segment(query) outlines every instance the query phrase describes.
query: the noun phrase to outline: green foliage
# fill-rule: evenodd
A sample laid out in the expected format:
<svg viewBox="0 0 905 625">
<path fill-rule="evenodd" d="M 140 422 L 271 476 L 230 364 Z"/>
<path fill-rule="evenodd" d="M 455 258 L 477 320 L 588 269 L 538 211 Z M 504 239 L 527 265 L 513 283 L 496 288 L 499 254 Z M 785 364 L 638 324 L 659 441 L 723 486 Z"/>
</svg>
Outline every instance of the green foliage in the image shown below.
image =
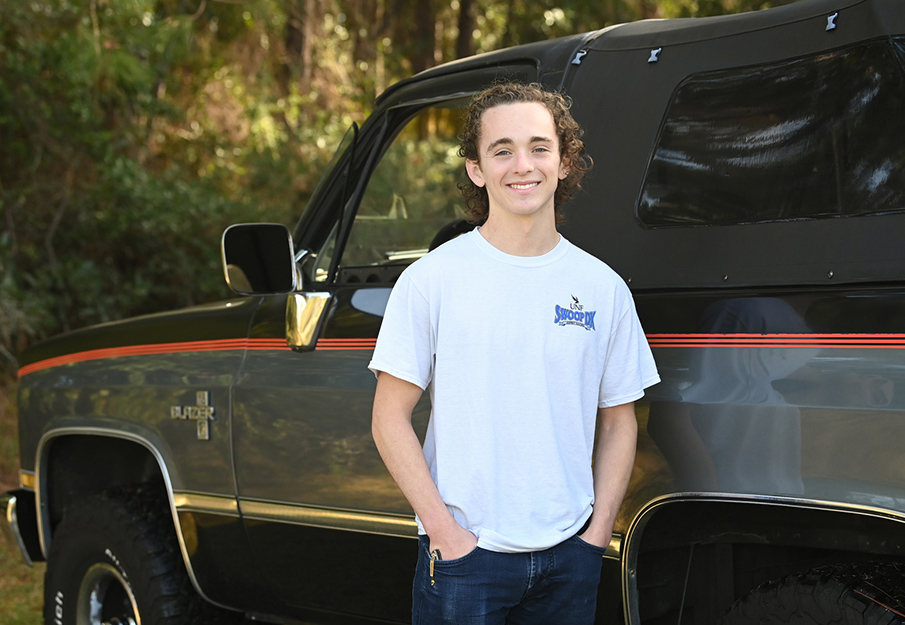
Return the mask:
<svg viewBox="0 0 905 625">
<path fill-rule="evenodd" d="M 577 33 L 595 30 L 617 23 L 632 21 L 646 16 L 643 2 L 628 0 L 611 0 L 604 2 L 590 2 L 586 0 L 512 0 L 507 3 L 493 3 L 489 10 L 478 17 L 478 28 L 483 40 L 480 49 L 493 49 Z"/>
<path fill-rule="evenodd" d="M 0 235 L 0 333 L 0 364 L 0 376 L 4 368 L 15 366 L 15 353 L 24 343 L 27 337 L 34 333 L 34 322 L 41 317 L 41 309 L 28 309 L 36 305 L 35 299 L 26 297 L 19 288 L 15 277 L 17 272 L 10 250 L 10 234 L 5 232 Z"/>
<path fill-rule="evenodd" d="M 700 17 L 715 16 L 764 9 L 789 3 L 789 0 L 663 0 L 660 7 L 664 18 Z"/>
<path fill-rule="evenodd" d="M 299 207 L 285 200 L 292 183 L 283 184 L 281 200 L 257 197 L 248 190 L 248 160 L 257 171 L 273 171 L 273 160 L 290 160 L 280 141 L 270 143 L 278 148 L 264 155 L 262 134 L 253 123 L 244 137 L 215 117 L 217 111 L 231 113 L 243 124 L 243 103 L 233 90 L 216 91 L 228 47 L 219 48 L 218 16 L 167 14 L 167 3 L 130 0 L 57 1 L 3 4 L 0 8 L 0 200 L 6 221 L 0 244 L 2 353 L 14 354 L 32 339 L 88 324 L 146 312 L 189 305 L 227 295 L 219 270 L 218 241 L 224 227 L 238 220 L 261 220 L 260 210 L 281 204 L 275 215 L 288 218 Z M 242 37 L 241 21 L 230 37 Z M 254 185 L 259 189 L 271 188 L 265 180 Z M 206 100 L 223 95 L 225 102 Z"/>
</svg>

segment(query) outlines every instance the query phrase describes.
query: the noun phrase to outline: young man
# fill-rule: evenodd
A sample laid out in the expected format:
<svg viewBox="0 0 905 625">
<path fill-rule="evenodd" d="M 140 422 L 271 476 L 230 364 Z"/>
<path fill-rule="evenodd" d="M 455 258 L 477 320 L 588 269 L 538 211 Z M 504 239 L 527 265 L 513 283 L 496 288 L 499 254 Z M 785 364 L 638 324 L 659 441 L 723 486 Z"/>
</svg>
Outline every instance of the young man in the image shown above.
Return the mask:
<svg viewBox="0 0 905 625">
<path fill-rule="evenodd" d="M 370 368 L 379 376 L 373 411 L 373 435 L 384 462 L 418 516 L 420 547 L 413 593 L 413 624 L 593 624 L 602 560 L 633 466 L 637 428 L 632 403 L 659 379 L 627 286 L 603 263 L 570 244 L 556 230 L 558 207 L 577 189 L 590 163 L 566 100 L 535 85 L 505 84 L 492 87 L 475 98 L 470 107 L 460 154 L 467 159 L 469 217 L 482 226 L 439 247 L 404 271 L 391 295 Z M 412 410 L 426 388 L 430 390 L 432 413 L 423 450 L 411 425 Z"/>
</svg>

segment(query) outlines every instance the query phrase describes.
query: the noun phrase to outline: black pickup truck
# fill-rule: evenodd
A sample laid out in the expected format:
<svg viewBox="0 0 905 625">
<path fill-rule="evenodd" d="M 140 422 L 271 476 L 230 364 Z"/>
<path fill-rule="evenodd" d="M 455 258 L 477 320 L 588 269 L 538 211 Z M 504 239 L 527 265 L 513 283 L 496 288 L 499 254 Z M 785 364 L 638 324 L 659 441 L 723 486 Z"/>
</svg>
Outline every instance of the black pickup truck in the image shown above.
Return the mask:
<svg viewBox="0 0 905 625">
<path fill-rule="evenodd" d="M 369 431 L 375 381 L 367 366 L 393 281 L 407 264 L 467 228 L 456 186 L 465 173 L 456 152 L 461 110 L 470 95 L 500 78 L 536 81 L 570 95 L 595 165 L 582 193 L 565 207 L 564 236 L 614 267 L 631 287 L 663 381 L 636 404 L 640 433 L 635 471 L 605 562 L 598 614 L 599 623 L 895 623 L 905 610 L 905 0 L 807 0 L 778 8 L 727 17 L 638 22 L 486 54 L 437 67 L 388 88 L 365 123 L 351 128 L 294 230 L 271 224 L 232 226 L 223 237 L 224 269 L 236 299 L 79 330 L 36 345 L 20 357 L 20 488 L 3 496 L 4 527 L 27 561 L 47 560 L 44 615 L 48 624 L 229 622 L 244 619 L 277 623 L 407 623 L 417 533 L 411 510 L 382 465 Z M 427 401 L 416 410 L 416 426 L 426 428 Z"/>
</svg>

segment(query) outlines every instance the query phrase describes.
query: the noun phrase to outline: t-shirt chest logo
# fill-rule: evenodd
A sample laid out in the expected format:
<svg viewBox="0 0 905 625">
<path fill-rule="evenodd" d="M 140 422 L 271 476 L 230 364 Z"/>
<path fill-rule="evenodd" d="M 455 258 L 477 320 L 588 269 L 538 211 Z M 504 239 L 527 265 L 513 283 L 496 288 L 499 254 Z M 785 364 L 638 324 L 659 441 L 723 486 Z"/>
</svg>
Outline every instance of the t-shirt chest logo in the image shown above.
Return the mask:
<svg viewBox="0 0 905 625">
<path fill-rule="evenodd" d="M 583 306 L 573 294 L 572 301 L 567 309 L 555 304 L 555 313 L 554 324 L 561 326 L 572 325 L 581 327 L 589 331 L 596 331 L 594 323 L 596 311 L 585 311 Z"/>
</svg>

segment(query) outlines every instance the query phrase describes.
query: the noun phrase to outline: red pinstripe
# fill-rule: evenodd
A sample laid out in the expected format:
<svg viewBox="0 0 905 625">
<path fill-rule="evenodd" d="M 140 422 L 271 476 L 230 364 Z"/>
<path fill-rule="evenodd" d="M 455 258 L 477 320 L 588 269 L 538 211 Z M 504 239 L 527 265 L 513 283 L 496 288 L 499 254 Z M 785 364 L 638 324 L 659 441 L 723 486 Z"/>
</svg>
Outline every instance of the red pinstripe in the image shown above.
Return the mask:
<svg viewBox="0 0 905 625">
<path fill-rule="evenodd" d="M 666 348 L 673 347 L 736 347 L 819 349 L 905 349 L 905 334 L 650 334 L 646 336 L 652 347 Z M 216 340 L 137 345 L 83 351 L 43 360 L 21 367 L 19 371 L 19 378 L 38 371 L 63 365 L 109 358 L 144 355 L 241 350 L 263 350 L 280 351 L 290 349 L 283 338 L 261 339 L 241 338 Z M 373 350 L 377 339 L 361 338 L 327 338 L 317 341 L 317 351 L 358 350 Z"/>
</svg>

